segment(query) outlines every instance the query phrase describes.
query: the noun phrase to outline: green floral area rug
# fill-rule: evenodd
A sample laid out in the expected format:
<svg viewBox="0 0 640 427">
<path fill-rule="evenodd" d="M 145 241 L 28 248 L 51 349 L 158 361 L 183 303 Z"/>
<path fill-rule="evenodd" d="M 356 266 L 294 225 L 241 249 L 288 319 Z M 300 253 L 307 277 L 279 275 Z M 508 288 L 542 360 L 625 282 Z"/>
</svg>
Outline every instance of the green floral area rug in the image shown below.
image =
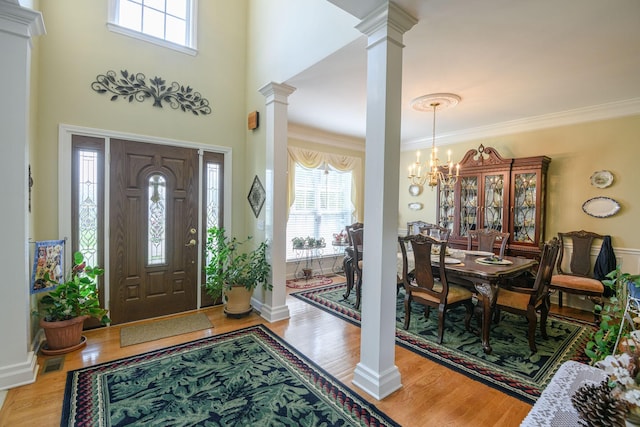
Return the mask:
<svg viewBox="0 0 640 427">
<path fill-rule="evenodd" d="M 262 325 L 251 327 L 139 355 L 69 372 L 67 378 L 61 425 L 66 426 L 345 426 L 399 426 L 394 421 L 297 351 Z"/>
<path fill-rule="evenodd" d="M 465 330 L 463 321 L 465 313 L 464 306 L 450 310 L 446 313 L 444 338 L 441 346 L 437 342 L 437 309 L 431 309 L 429 319 L 425 318 L 423 306 L 413 303 L 411 320 L 408 331 L 403 328 L 404 314 L 404 290 L 398 293 L 396 312 L 396 343 L 416 353 L 529 403 L 534 403 L 562 363 L 567 360 L 577 360 L 588 364 L 589 360 L 583 352 L 593 327 L 585 323 L 552 316 L 547 321 L 548 340 L 542 339 L 538 325 L 536 332 L 536 343 L 538 351 L 532 355 L 527 341 L 527 322 L 524 316 L 502 313 L 500 322 L 492 325 L 490 336 L 492 355 L 484 354 L 480 337 Z M 356 299 L 352 292 L 347 301 L 343 297 L 347 285 L 335 285 L 290 294 L 296 297 L 354 324 L 360 325 L 360 311 L 353 308 Z M 475 327 L 479 329 L 480 325 L 476 323 Z"/>
</svg>

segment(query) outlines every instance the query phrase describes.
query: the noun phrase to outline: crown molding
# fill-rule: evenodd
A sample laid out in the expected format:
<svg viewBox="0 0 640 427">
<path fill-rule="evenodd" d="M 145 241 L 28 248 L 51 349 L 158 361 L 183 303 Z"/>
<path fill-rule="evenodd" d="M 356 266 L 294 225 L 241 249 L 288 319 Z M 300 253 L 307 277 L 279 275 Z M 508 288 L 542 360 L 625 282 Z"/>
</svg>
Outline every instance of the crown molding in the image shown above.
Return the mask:
<svg viewBox="0 0 640 427">
<path fill-rule="evenodd" d="M 614 102 L 576 109 L 515 120 L 442 134 L 436 136 L 437 145 L 445 145 L 498 136 L 538 130 L 575 124 L 616 118 L 640 114 L 640 97 L 627 100 Z M 318 129 L 290 122 L 288 132 L 290 137 L 305 141 L 359 151 L 365 151 L 365 143 L 364 139 L 331 133 Z M 400 145 L 402 151 L 421 149 L 431 146 L 431 138 L 423 138 L 418 140 L 404 142 Z"/>
<path fill-rule="evenodd" d="M 290 122 L 288 125 L 288 137 L 304 141 L 356 151 L 363 152 L 365 151 L 365 140 L 357 138 L 328 132 L 318 129 Z"/>
<path fill-rule="evenodd" d="M 436 142 L 440 145 L 444 145 L 510 134 L 525 132 L 574 124 L 615 118 L 640 114 L 640 97 L 627 100 L 614 102 L 576 109 L 505 122 L 447 133 L 436 136 Z M 408 151 L 423 148 L 431 145 L 431 138 L 423 139 L 402 143 L 402 151 Z"/>
</svg>

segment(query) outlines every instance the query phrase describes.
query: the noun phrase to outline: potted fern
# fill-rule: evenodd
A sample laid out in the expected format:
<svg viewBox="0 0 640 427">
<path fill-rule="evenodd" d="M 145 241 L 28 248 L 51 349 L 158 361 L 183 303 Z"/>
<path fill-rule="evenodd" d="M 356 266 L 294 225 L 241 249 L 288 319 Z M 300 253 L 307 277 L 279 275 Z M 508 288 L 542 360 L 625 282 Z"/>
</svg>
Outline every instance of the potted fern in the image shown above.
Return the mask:
<svg viewBox="0 0 640 427">
<path fill-rule="evenodd" d="M 91 267 L 86 265 L 84 255 L 80 252 L 75 252 L 73 258 L 73 267 L 64 282 L 52 281 L 47 273 L 43 279 L 51 284 L 56 288 L 39 300 L 40 311 L 35 313 L 40 316 L 40 325 L 45 332 L 46 344 L 43 348 L 43 354 L 60 354 L 72 351 L 84 345 L 82 334 L 84 321 L 90 317 L 100 320 L 102 324 L 111 323 L 106 311 L 100 304 L 97 278 L 105 272 L 99 267 Z"/>
<path fill-rule="evenodd" d="M 267 243 L 261 241 L 255 249 L 244 251 L 244 246 L 253 238 L 250 236 L 242 242 L 235 237 L 228 237 L 224 228 L 213 227 L 208 230 L 206 246 L 207 260 L 205 267 L 206 280 L 203 285 L 206 292 L 215 300 L 224 296 L 225 314 L 232 317 L 240 317 L 252 311 L 250 300 L 254 290 L 259 286 L 266 290 L 272 290 L 272 285 L 267 281 L 271 267 L 266 258 Z"/>
<path fill-rule="evenodd" d="M 601 320 L 597 330 L 593 332 L 590 339 L 587 343 L 585 350 L 586 355 L 589 357 L 592 365 L 609 355 L 614 354 L 615 346 L 618 341 L 626 342 L 629 337 L 628 331 L 622 330 L 624 321 L 623 315 L 629 296 L 640 299 L 640 275 L 633 275 L 629 273 L 623 273 L 618 265 L 617 268 L 606 275 L 606 279 L 602 281 L 604 285 L 612 289 L 614 293 L 603 305 L 595 305 L 594 310 L 599 311 L 601 316 Z"/>
</svg>

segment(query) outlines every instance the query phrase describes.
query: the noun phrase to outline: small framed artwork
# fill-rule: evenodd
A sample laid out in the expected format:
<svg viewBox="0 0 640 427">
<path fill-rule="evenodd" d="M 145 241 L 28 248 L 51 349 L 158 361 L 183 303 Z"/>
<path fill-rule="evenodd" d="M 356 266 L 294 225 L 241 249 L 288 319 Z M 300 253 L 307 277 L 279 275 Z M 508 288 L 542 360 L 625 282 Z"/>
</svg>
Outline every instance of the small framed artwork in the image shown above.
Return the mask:
<svg viewBox="0 0 640 427">
<path fill-rule="evenodd" d="M 35 250 L 33 264 L 31 286 L 31 294 L 54 290 L 56 286 L 44 279 L 47 274 L 49 279 L 54 282 L 62 282 L 64 279 L 64 252 L 65 240 L 50 240 L 48 241 L 39 241 L 35 243 Z"/>
<path fill-rule="evenodd" d="M 266 199 L 266 194 L 264 188 L 259 179 L 257 175 L 254 178 L 250 191 L 248 195 L 248 200 L 255 216 L 257 218 L 259 215 Z"/>
</svg>

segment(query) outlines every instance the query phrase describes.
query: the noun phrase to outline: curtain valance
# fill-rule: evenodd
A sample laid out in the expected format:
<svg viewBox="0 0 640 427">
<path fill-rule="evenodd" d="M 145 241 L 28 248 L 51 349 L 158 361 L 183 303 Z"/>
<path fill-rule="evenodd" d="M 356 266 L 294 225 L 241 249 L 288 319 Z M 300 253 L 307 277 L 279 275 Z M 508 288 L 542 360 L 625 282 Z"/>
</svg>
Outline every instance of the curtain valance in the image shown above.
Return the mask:
<svg viewBox="0 0 640 427">
<path fill-rule="evenodd" d="M 357 201 L 359 194 L 362 194 L 363 185 L 362 180 L 362 160 L 357 157 L 348 156 L 331 153 L 327 153 L 295 147 L 288 147 L 288 198 L 287 219 L 288 217 L 289 209 L 293 204 L 295 200 L 295 164 L 297 163 L 306 168 L 313 169 L 328 165 L 341 172 L 352 171 L 352 185 L 351 200 L 354 207 L 353 215 L 358 221 L 360 214 Z"/>
</svg>

